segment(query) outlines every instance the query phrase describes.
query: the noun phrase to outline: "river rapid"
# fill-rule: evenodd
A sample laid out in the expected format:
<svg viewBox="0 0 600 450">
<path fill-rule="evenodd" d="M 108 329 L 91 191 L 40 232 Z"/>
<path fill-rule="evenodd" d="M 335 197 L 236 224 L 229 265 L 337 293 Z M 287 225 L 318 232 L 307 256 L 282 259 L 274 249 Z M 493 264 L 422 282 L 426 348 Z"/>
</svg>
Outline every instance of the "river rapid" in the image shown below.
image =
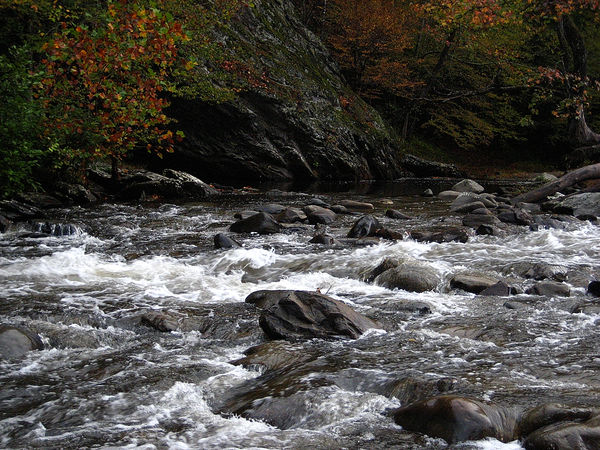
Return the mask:
<svg viewBox="0 0 600 450">
<path fill-rule="evenodd" d="M 46 349 L 27 353 L 23 359 L 0 361 L 0 448 L 79 448 L 83 447 L 178 448 L 446 448 L 444 441 L 404 431 L 387 413 L 390 409 L 434 395 L 449 393 L 525 408 L 549 402 L 586 406 L 600 405 L 600 309 L 572 307 L 588 300 L 586 285 L 600 274 L 600 234 L 596 225 L 583 221 L 570 221 L 565 228 L 534 231 L 514 225 L 504 236 L 470 236 L 467 243 L 420 243 L 410 239 L 372 243 L 344 243 L 331 247 L 308 243 L 315 227 L 300 223 L 277 235 L 234 235 L 244 247 L 227 250 L 213 248 L 213 235 L 227 231 L 235 212 L 273 203 L 303 207 L 312 196 L 276 194 L 227 195 L 207 202 L 179 204 L 112 204 L 49 211 L 50 221 L 76 225 L 76 234 L 62 237 L 34 237 L 19 225 L 0 235 L 0 325 L 24 326 L 41 336 Z M 271 343 L 262 356 L 244 355 L 249 348 L 266 342 L 254 306 L 242 303 L 248 294 L 261 289 L 320 290 L 382 324 L 356 340 L 337 339 Z M 460 223 L 460 217 L 451 215 L 446 201 L 386 192 L 374 194 L 327 193 L 319 197 L 331 204 L 346 198 L 373 202 L 376 215 L 388 228 L 406 233 L 440 224 Z M 571 297 L 558 297 L 518 294 L 507 298 L 478 296 L 449 288 L 448 281 L 457 273 L 482 273 L 502 279 L 524 291 L 535 282 L 522 277 L 514 267 L 529 262 L 564 266 Z M 361 281 L 361 275 L 388 257 L 409 256 L 432 266 L 443 280 L 435 291 L 420 293 L 392 290 Z M 162 333 L 139 322 L 141 316 L 150 312 L 168 313 L 179 324 L 176 331 Z M 520 449 L 519 443 L 490 440 L 454 444 L 451 448 Z M 358 216 L 340 215 L 328 232 L 342 239 Z M 382 213 L 391 206 L 414 217 L 406 221 L 387 220 Z"/>
</svg>

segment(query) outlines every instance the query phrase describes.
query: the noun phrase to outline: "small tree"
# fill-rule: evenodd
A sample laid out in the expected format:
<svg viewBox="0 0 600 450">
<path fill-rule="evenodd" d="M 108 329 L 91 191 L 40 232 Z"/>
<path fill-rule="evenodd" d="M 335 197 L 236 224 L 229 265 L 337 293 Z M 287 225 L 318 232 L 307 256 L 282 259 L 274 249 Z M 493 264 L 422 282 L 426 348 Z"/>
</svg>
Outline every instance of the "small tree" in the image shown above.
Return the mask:
<svg viewBox="0 0 600 450">
<path fill-rule="evenodd" d="M 169 105 L 163 94 L 175 89 L 171 74 L 179 68 L 178 44 L 188 39 L 179 22 L 155 7 L 150 7 L 142 1 L 110 0 L 101 16 L 80 25 L 61 23 L 61 30 L 43 46 L 45 75 L 41 81 L 41 92 L 46 113 L 45 127 L 47 135 L 57 138 L 63 147 L 71 150 L 64 155 L 77 165 L 84 166 L 94 159 L 110 157 L 113 162 L 113 176 L 117 176 L 117 163 L 131 150 L 145 144 L 148 150 L 155 150 L 160 156 L 163 151 L 172 151 L 175 135 L 166 126 L 170 121 L 163 111 Z"/>
</svg>

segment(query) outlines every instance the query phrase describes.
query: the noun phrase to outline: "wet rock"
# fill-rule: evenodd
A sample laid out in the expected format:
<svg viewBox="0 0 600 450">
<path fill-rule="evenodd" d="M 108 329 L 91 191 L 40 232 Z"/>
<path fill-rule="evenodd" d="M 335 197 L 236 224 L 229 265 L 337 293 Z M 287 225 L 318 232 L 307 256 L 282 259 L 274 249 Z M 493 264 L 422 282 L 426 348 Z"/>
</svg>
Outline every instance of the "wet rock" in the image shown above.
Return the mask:
<svg viewBox="0 0 600 450">
<path fill-rule="evenodd" d="M 78 229 L 76 225 L 67 223 L 68 224 L 61 223 L 43 222 L 31 224 L 34 232 L 35 233 L 41 233 L 42 235 L 60 237 L 65 236 L 69 236 L 73 235 L 78 234 Z"/>
<path fill-rule="evenodd" d="M 219 249 L 223 248 L 225 249 L 241 247 L 241 244 L 223 233 L 219 233 L 213 237 L 214 242 L 214 248 Z"/>
<path fill-rule="evenodd" d="M 327 208 L 315 205 L 308 205 L 303 208 L 303 211 L 306 215 L 310 224 L 323 224 L 328 225 L 335 221 L 337 216 L 334 212 Z"/>
<path fill-rule="evenodd" d="M 435 290 L 441 281 L 440 277 L 434 269 L 421 263 L 414 261 L 410 261 L 402 263 L 395 267 L 385 271 L 379 275 L 374 280 L 375 284 L 391 289 L 400 289 L 412 292 L 422 292 Z"/>
<path fill-rule="evenodd" d="M 587 289 L 587 293 L 596 297 L 600 297 L 600 281 L 591 281 L 588 285 Z"/>
<path fill-rule="evenodd" d="M 64 201 L 77 204 L 83 205 L 97 202 L 98 198 L 87 188 L 80 184 L 74 184 L 62 182 L 57 182 L 53 187 L 57 190 L 56 195 Z"/>
<path fill-rule="evenodd" d="M 5 217 L 1 215 L 0 216 L 0 232 L 4 233 L 8 228 L 11 224 L 12 222 Z"/>
<path fill-rule="evenodd" d="M 568 271 L 566 267 L 558 265 L 555 265 L 543 262 L 521 262 L 519 263 L 515 263 L 505 267 L 505 271 L 515 273 L 525 278 L 532 279 L 540 281 L 546 279 L 550 279 L 561 282 L 566 280 Z"/>
<path fill-rule="evenodd" d="M 132 199 L 147 198 L 153 196 L 164 198 L 178 198 L 182 197 L 195 198 L 202 198 L 219 193 L 215 189 L 211 187 L 197 178 L 184 172 L 167 169 L 161 175 L 153 172 L 145 171 L 139 171 L 122 178 L 122 188 L 120 193 L 123 198 L 128 199 Z"/>
<path fill-rule="evenodd" d="M 385 213 L 386 217 L 398 220 L 407 220 L 411 219 L 411 217 L 396 210 L 391 209 L 387 209 Z"/>
<path fill-rule="evenodd" d="M 450 287 L 454 289 L 458 289 L 477 294 L 481 293 L 482 291 L 495 285 L 500 281 L 491 277 L 462 274 L 458 274 L 453 277 L 450 282 Z"/>
<path fill-rule="evenodd" d="M 434 242 L 438 243 L 451 242 L 460 242 L 464 243 L 468 241 L 469 237 L 468 233 L 463 228 L 455 227 L 445 227 L 445 228 L 429 231 L 410 231 L 410 237 L 417 242 Z"/>
<path fill-rule="evenodd" d="M 184 197 L 202 198 L 218 194 L 218 191 L 206 183 L 194 176 L 185 172 L 171 169 L 165 169 L 162 174 L 169 179 L 175 180 L 180 184 L 182 193 Z"/>
<path fill-rule="evenodd" d="M 261 212 L 250 217 L 236 222 L 229 227 L 232 232 L 243 233 L 248 233 L 255 232 L 261 234 L 273 234 L 281 231 L 281 225 L 275 221 L 271 215 Z"/>
<path fill-rule="evenodd" d="M 563 283 L 559 283 L 550 281 L 546 281 L 538 283 L 526 290 L 527 294 L 552 297 L 570 297 L 570 290 L 569 286 Z"/>
<path fill-rule="evenodd" d="M 409 154 L 405 154 L 400 161 L 402 167 L 419 177 L 430 177 L 432 176 L 458 178 L 464 176 L 464 173 L 455 166 L 451 164 L 442 163 L 426 160 Z"/>
<path fill-rule="evenodd" d="M 434 195 L 433 191 L 430 189 L 425 189 L 427 190 L 423 191 L 422 196 L 427 197 L 433 197 Z"/>
<path fill-rule="evenodd" d="M 307 220 L 307 216 L 301 209 L 297 208 L 287 207 L 289 208 L 285 208 L 277 214 L 276 219 L 280 223 L 290 223 L 303 222 Z"/>
<path fill-rule="evenodd" d="M 35 207 L 43 209 L 55 208 L 63 206 L 63 202 L 56 197 L 52 195 L 46 193 L 38 192 L 28 192 L 26 193 L 21 193 L 17 196 L 18 200 L 30 205 L 35 205 Z"/>
<path fill-rule="evenodd" d="M 178 323 L 176 318 L 168 314 L 160 312 L 155 312 L 154 311 L 143 314 L 140 319 L 141 324 L 155 329 L 161 332 L 169 332 L 177 330 L 178 326 Z"/>
<path fill-rule="evenodd" d="M 533 217 L 527 212 L 521 209 L 513 209 L 502 212 L 497 216 L 500 221 L 504 223 L 512 224 L 517 225 L 526 226 L 533 225 L 534 221 Z"/>
<path fill-rule="evenodd" d="M 339 214 L 348 214 L 351 212 L 345 206 L 341 205 L 334 205 L 330 208 L 334 213 Z"/>
<path fill-rule="evenodd" d="M 40 208 L 19 202 L 15 200 L 0 200 L 0 214 L 8 220 L 15 222 L 36 218 L 44 217 L 45 215 Z"/>
<path fill-rule="evenodd" d="M 486 235 L 497 236 L 500 234 L 500 230 L 498 228 L 491 225 L 487 225 L 481 224 L 475 231 L 476 235 Z"/>
<path fill-rule="evenodd" d="M 460 195 L 453 200 L 451 204 L 451 210 L 476 202 L 480 202 L 487 208 L 494 208 L 498 206 L 498 204 L 491 195 L 487 194 L 464 193 L 460 193 Z"/>
<path fill-rule="evenodd" d="M 397 267 L 403 263 L 396 258 L 386 258 L 380 263 L 375 267 L 366 271 L 361 274 L 361 279 L 368 283 L 372 283 L 377 276 L 390 269 Z"/>
<path fill-rule="evenodd" d="M 563 214 L 570 214 L 574 216 L 587 216 L 600 217 L 600 192 L 588 192 L 586 193 L 575 194 L 561 199 L 554 209 L 555 212 Z"/>
<path fill-rule="evenodd" d="M 399 408 L 393 412 L 394 421 L 405 429 L 410 431 L 422 433 L 432 437 L 441 438 L 451 444 L 471 440 L 478 440 L 493 437 L 505 443 L 515 439 L 518 412 L 514 409 L 504 408 L 494 404 L 456 396 L 440 396 Z"/>
<path fill-rule="evenodd" d="M 6 326 L 0 326 L 0 357 L 5 358 L 18 358 L 24 356 L 28 351 L 37 350 L 42 350 L 44 347 L 42 342 L 39 336 L 29 330 L 20 327 Z"/>
<path fill-rule="evenodd" d="M 585 302 L 580 302 L 576 303 L 569 308 L 569 312 L 574 314 L 578 313 L 582 313 L 590 315 L 600 315 L 600 301 L 587 301 Z"/>
<path fill-rule="evenodd" d="M 356 201 L 352 200 L 342 200 L 339 204 L 350 210 L 373 210 L 374 208 L 373 204 L 369 203 Z"/>
<path fill-rule="evenodd" d="M 261 366 L 268 370 L 277 370 L 310 361 L 316 358 L 316 355 L 303 349 L 296 344 L 282 340 L 276 340 L 266 342 L 248 349 L 243 352 L 245 356 L 233 362 L 234 365 L 241 365 L 245 367 Z"/>
<path fill-rule="evenodd" d="M 438 198 L 444 200 L 448 200 L 452 201 L 459 197 L 461 193 L 456 191 L 450 190 L 446 190 L 448 191 L 443 191 L 439 193 L 438 194 Z"/>
<path fill-rule="evenodd" d="M 574 407 L 553 403 L 549 403 L 532 408 L 523 414 L 518 426 L 518 431 L 520 436 L 527 436 L 535 431 L 556 423 L 572 421 L 585 421 L 591 419 L 600 413 L 600 410 L 592 408 L 586 408 Z"/>
<path fill-rule="evenodd" d="M 477 194 L 482 193 L 485 189 L 481 185 L 474 181 L 469 179 L 465 179 L 458 183 L 453 186 L 451 190 L 459 192 L 468 192 Z"/>
<path fill-rule="evenodd" d="M 481 209 L 486 209 L 484 204 L 482 202 L 478 201 L 474 201 L 469 203 L 458 205 L 460 206 L 452 206 L 451 208 L 451 212 L 455 212 L 461 214 L 466 213 L 470 213 L 476 210 Z"/>
<path fill-rule="evenodd" d="M 496 296 L 503 297 L 511 295 L 511 289 L 509 285 L 502 281 L 498 281 L 497 283 L 491 286 L 485 288 L 479 292 L 479 295 L 484 296 Z"/>
<path fill-rule="evenodd" d="M 323 208 L 330 208 L 330 206 L 328 203 L 321 199 L 316 197 L 309 199 L 306 205 L 307 206 L 313 205 L 314 206 L 319 206 Z"/>
<path fill-rule="evenodd" d="M 530 227 L 533 231 L 537 231 L 540 229 L 563 229 L 566 227 L 566 223 L 556 218 L 552 217 L 540 216 L 538 215 L 533 217 L 534 223 Z"/>
<path fill-rule="evenodd" d="M 377 229 L 382 228 L 377 218 L 371 215 L 365 215 L 358 219 L 354 224 L 351 229 L 348 233 L 347 237 L 352 238 L 358 238 L 370 236 L 374 236 Z"/>
<path fill-rule="evenodd" d="M 244 211 L 237 212 L 234 214 L 234 218 L 239 220 L 243 220 L 253 216 L 257 214 L 258 212 L 259 211 L 250 210 L 246 210 Z"/>
<path fill-rule="evenodd" d="M 600 415 L 583 423 L 557 423 L 538 430 L 527 436 L 522 445 L 528 450 L 545 450 L 550 449 L 569 450 L 573 449 L 584 450 L 598 450 L 600 447 Z"/>
<path fill-rule="evenodd" d="M 282 213 L 286 208 L 285 206 L 278 204 L 269 204 L 259 207 L 258 210 L 260 212 L 264 212 L 268 214 L 275 215 Z"/>
<path fill-rule="evenodd" d="M 385 395 L 389 397 L 395 397 L 404 405 L 408 405 L 426 399 L 444 394 L 449 392 L 458 384 L 457 380 L 447 377 L 435 379 L 422 379 L 410 377 L 406 377 L 394 381 L 388 384 L 385 391 Z"/>
<path fill-rule="evenodd" d="M 391 230 L 387 228 L 380 228 L 375 231 L 375 232 L 374 236 L 389 240 L 403 240 L 403 233 Z"/>
<path fill-rule="evenodd" d="M 318 337 L 323 338 L 341 336 L 355 339 L 365 332 L 368 328 L 379 328 L 375 322 L 358 313 L 344 303 L 319 293 L 302 291 L 261 291 L 250 294 L 246 299 L 246 303 L 252 303 L 264 309 L 258 323 L 270 339 L 297 339 Z"/>
<path fill-rule="evenodd" d="M 462 221 L 462 225 L 473 228 L 477 228 L 482 225 L 498 225 L 500 222 L 496 217 L 488 215 L 471 214 L 467 214 Z"/>
<path fill-rule="evenodd" d="M 308 242 L 314 244 L 329 245 L 327 246 L 335 245 L 337 242 L 333 236 L 326 234 L 317 234 Z"/>
</svg>

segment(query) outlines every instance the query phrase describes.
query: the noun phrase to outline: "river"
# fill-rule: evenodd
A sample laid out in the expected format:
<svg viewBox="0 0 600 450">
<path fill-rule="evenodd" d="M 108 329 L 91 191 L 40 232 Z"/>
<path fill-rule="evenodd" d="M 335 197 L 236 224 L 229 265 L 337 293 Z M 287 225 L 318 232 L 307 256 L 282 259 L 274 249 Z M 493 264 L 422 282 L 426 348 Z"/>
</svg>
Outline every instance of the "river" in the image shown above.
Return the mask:
<svg viewBox="0 0 600 450">
<path fill-rule="evenodd" d="M 229 195 L 206 202 L 179 204 L 108 204 L 49 211 L 51 221 L 76 225 L 76 234 L 62 237 L 34 237 L 20 225 L 0 235 L 0 324 L 24 326 L 41 335 L 46 349 L 27 353 L 24 359 L 0 361 L 0 448 L 80 448 L 85 447 L 174 448 L 442 448 L 445 442 L 404 431 L 385 411 L 430 395 L 453 393 L 509 406 L 529 407 L 548 402 L 588 406 L 600 405 L 600 316 L 596 308 L 573 312 L 573 305 L 586 301 L 586 285 L 599 274 L 600 234 L 595 224 L 574 221 L 562 229 L 531 230 L 515 226 L 503 236 L 470 236 L 468 243 L 421 243 L 408 239 L 364 245 L 347 243 L 332 247 L 309 244 L 314 227 L 301 224 L 283 233 L 266 236 L 238 235 L 243 248 L 214 250 L 212 236 L 227 229 L 235 212 L 270 203 L 303 206 L 311 195 Z M 271 344 L 267 351 L 276 358 L 271 372 L 260 364 L 237 364 L 247 349 L 265 342 L 254 306 L 242 303 L 247 295 L 259 289 L 320 290 L 383 324 L 355 340 L 320 340 Z M 320 197 L 332 205 L 344 198 L 373 202 L 376 214 L 388 228 L 404 232 L 461 220 L 448 212 L 448 202 L 388 191 L 375 193 L 327 193 Z M 531 262 L 564 266 L 571 293 L 570 298 L 519 294 L 507 298 L 478 296 L 448 288 L 448 280 L 458 273 L 486 273 L 525 290 L 535 281 L 521 277 L 514 267 Z M 443 280 L 434 292 L 416 293 L 388 289 L 361 281 L 361 274 L 386 258 L 410 256 L 431 265 Z M 167 313 L 180 323 L 177 331 L 162 333 L 140 323 L 140 316 L 151 311 Z M 456 444 L 451 448 L 520 449 L 519 442 L 506 443 L 490 440 Z M 357 217 L 343 215 L 329 230 L 342 239 Z M 414 218 L 398 222 L 383 216 L 389 202 Z"/>
</svg>

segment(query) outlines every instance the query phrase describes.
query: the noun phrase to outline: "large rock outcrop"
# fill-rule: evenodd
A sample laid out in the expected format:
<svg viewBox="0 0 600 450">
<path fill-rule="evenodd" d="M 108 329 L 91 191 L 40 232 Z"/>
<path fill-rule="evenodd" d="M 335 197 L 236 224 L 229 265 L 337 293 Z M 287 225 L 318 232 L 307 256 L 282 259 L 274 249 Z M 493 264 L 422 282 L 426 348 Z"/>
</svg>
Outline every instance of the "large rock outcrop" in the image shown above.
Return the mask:
<svg viewBox="0 0 600 450">
<path fill-rule="evenodd" d="M 168 166 L 181 168 L 207 181 L 257 182 L 270 180 L 353 179 L 389 179 L 400 175 L 395 158 L 397 151 L 380 116 L 345 85 L 341 78 L 339 69 L 320 40 L 301 23 L 291 2 L 274 0 L 256 0 L 253 7 L 247 8 L 234 20 L 227 35 L 222 39 L 228 48 L 235 49 L 237 59 L 265 74 L 266 87 L 252 88 L 239 94 L 236 100 L 217 105 L 194 100 L 174 100 L 170 111 L 178 120 L 177 127 L 185 132 L 186 138 L 177 148 L 175 153 L 164 158 Z"/>
</svg>

